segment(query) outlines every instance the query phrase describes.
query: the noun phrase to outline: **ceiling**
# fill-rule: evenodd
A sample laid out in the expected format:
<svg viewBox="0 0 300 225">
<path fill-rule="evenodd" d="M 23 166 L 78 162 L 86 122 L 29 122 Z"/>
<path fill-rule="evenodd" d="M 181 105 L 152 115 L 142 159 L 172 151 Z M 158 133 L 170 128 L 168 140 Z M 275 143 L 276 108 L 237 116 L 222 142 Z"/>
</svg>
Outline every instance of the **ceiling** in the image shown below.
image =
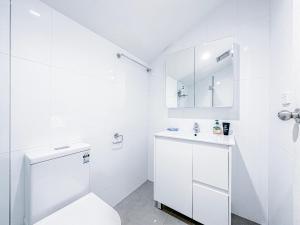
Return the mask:
<svg viewBox="0 0 300 225">
<path fill-rule="evenodd" d="M 150 62 L 154 59 L 167 47 L 182 36 L 186 32 L 199 23 L 200 19 L 226 0 L 131 0 L 41 0 L 44 2 L 77 22 L 125 49 L 146 62 Z"/>
</svg>

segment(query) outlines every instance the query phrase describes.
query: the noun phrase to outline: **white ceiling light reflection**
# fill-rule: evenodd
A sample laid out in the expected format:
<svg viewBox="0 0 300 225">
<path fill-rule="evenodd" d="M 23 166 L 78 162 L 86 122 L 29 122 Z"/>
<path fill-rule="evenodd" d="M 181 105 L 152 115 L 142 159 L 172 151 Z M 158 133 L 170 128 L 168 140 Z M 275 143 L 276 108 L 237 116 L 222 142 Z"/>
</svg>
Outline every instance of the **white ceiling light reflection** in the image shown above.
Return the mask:
<svg viewBox="0 0 300 225">
<path fill-rule="evenodd" d="M 204 52 L 201 57 L 202 60 L 207 60 L 211 58 L 211 53 L 209 52 Z"/>
<path fill-rule="evenodd" d="M 108 78 L 110 81 L 114 81 L 116 78 L 116 76 L 113 70 L 109 70 L 108 73 Z"/>
<path fill-rule="evenodd" d="M 108 77 L 107 75 L 108 80 L 112 82 L 116 82 L 120 81 L 120 75 L 118 75 L 115 71 L 111 70 L 108 71 Z"/>
<path fill-rule="evenodd" d="M 36 17 L 40 17 L 42 15 L 36 11 L 32 9 L 30 9 L 29 12 L 30 14 Z"/>
<path fill-rule="evenodd" d="M 248 51 L 249 47 L 248 46 L 244 46 L 243 49 L 245 52 Z"/>
<path fill-rule="evenodd" d="M 51 115 L 50 122 L 50 126 L 53 128 L 65 128 L 66 126 L 65 122 L 61 116 L 57 115 L 53 115 L 52 117 Z"/>
<path fill-rule="evenodd" d="M 108 101 L 107 103 L 109 107 L 112 107 L 112 109 L 123 109 L 126 105 L 126 97 L 127 93 L 126 80 L 126 73 L 117 69 L 111 69 L 107 71 L 106 80 L 107 78 L 107 85 L 104 87 L 106 91 L 105 90 L 105 95 L 109 96 L 109 99 L 112 99 L 112 101 Z"/>
</svg>

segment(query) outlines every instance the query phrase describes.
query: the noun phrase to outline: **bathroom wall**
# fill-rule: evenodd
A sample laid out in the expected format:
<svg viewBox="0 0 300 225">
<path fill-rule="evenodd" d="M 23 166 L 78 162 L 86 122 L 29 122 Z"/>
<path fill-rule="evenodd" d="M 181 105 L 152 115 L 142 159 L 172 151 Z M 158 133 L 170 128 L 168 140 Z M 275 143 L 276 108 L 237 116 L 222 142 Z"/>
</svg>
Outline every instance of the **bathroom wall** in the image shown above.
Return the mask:
<svg viewBox="0 0 300 225">
<path fill-rule="evenodd" d="M 229 0 L 200 21 L 197 27 L 192 30 L 171 46 L 152 64 L 153 72 L 150 78 L 150 107 L 149 146 L 148 157 L 149 161 L 148 174 L 149 179 L 153 180 L 153 134 L 170 126 L 175 126 L 192 133 L 193 122 L 198 121 L 202 132 L 211 132 L 214 119 L 223 119 L 231 121 L 236 138 L 237 145 L 233 152 L 233 199 L 232 211 L 236 214 L 262 224 L 267 224 L 268 214 L 268 143 L 269 110 L 268 97 L 269 67 L 269 0 Z M 164 78 L 164 64 L 166 56 L 173 52 L 203 43 L 219 39 L 225 37 L 233 37 L 240 47 L 240 77 L 235 80 L 235 86 L 239 87 L 235 94 L 235 100 L 233 108 L 217 109 L 197 109 L 169 110 L 165 107 Z"/>
<path fill-rule="evenodd" d="M 83 141 L 92 145 L 91 167 L 91 190 L 111 205 L 114 205 L 134 190 L 147 179 L 147 143 L 148 75 L 144 69 L 124 59 L 117 59 L 116 52 L 131 54 L 74 22 L 46 5 L 37 0 L 14 0 L 12 10 L 12 225 L 23 225 L 24 207 L 24 171 L 23 164 L 24 154 L 28 151 L 37 151 L 46 146 L 54 146 L 70 144 Z M 124 144 L 113 149 L 112 142 L 114 132 L 119 132 L 124 135 Z"/>
<path fill-rule="evenodd" d="M 10 0 L 0 0 L 0 200 L 0 225 L 9 225 L 9 97 L 10 78 L 9 69 L 9 37 L 10 13 L 9 15 L 10 7 Z"/>
<path fill-rule="evenodd" d="M 300 8 L 299 1 L 295 0 L 271 0 L 271 64 L 272 62 L 270 85 L 270 111 L 271 109 L 270 125 L 269 176 L 269 220 L 272 225 L 292 224 L 296 225 L 300 223 L 299 218 L 299 192 L 300 188 L 299 183 L 299 168 L 300 160 L 299 155 L 300 141 L 295 139 L 297 136 L 297 126 L 294 125 L 294 120 L 284 122 L 279 120 L 276 115 L 281 110 L 285 109 L 293 111 L 300 106 L 299 91 L 300 80 L 299 75 L 300 70 L 299 65 L 300 21 L 299 23 Z M 291 104 L 285 108 L 282 104 L 282 95 L 287 95 Z"/>
</svg>

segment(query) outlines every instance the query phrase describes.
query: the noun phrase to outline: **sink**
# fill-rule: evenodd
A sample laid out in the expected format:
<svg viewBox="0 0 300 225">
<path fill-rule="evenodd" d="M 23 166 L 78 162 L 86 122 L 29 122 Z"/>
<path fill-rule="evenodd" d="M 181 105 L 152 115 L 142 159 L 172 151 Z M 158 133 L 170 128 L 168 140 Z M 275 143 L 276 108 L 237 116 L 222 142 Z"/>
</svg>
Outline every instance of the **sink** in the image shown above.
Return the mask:
<svg viewBox="0 0 300 225">
<path fill-rule="evenodd" d="M 170 138 L 185 140 L 190 141 L 199 142 L 203 142 L 217 144 L 232 146 L 236 145 L 235 144 L 235 140 L 234 135 L 227 135 L 229 136 L 222 135 L 218 135 L 211 133 L 205 132 L 201 132 L 196 135 L 193 133 L 184 132 L 180 131 L 162 131 L 154 134 L 155 137 Z"/>
</svg>

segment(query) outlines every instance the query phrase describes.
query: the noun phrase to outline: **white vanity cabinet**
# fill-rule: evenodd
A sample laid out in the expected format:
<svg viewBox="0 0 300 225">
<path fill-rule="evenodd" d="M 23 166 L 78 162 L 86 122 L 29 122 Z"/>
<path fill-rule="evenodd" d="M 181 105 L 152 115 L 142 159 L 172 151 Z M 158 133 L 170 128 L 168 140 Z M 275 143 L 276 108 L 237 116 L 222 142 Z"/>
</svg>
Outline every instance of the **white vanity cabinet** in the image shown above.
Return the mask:
<svg viewBox="0 0 300 225">
<path fill-rule="evenodd" d="M 192 163 L 193 146 L 192 144 L 176 140 L 166 139 L 157 138 L 155 142 L 156 150 L 155 155 L 155 167 L 156 171 L 155 180 L 155 198 L 160 202 L 181 213 L 189 217 L 192 217 L 192 196 L 193 192 L 192 187 Z"/>
<path fill-rule="evenodd" d="M 205 225 L 229 225 L 231 222 L 231 149 L 234 144 L 234 136 L 218 136 L 210 134 L 200 134 L 196 137 L 191 134 L 174 133 L 165 131 L 155 134 L 154 165 L 154 200 L 171 208 Z"/>
</svg>

